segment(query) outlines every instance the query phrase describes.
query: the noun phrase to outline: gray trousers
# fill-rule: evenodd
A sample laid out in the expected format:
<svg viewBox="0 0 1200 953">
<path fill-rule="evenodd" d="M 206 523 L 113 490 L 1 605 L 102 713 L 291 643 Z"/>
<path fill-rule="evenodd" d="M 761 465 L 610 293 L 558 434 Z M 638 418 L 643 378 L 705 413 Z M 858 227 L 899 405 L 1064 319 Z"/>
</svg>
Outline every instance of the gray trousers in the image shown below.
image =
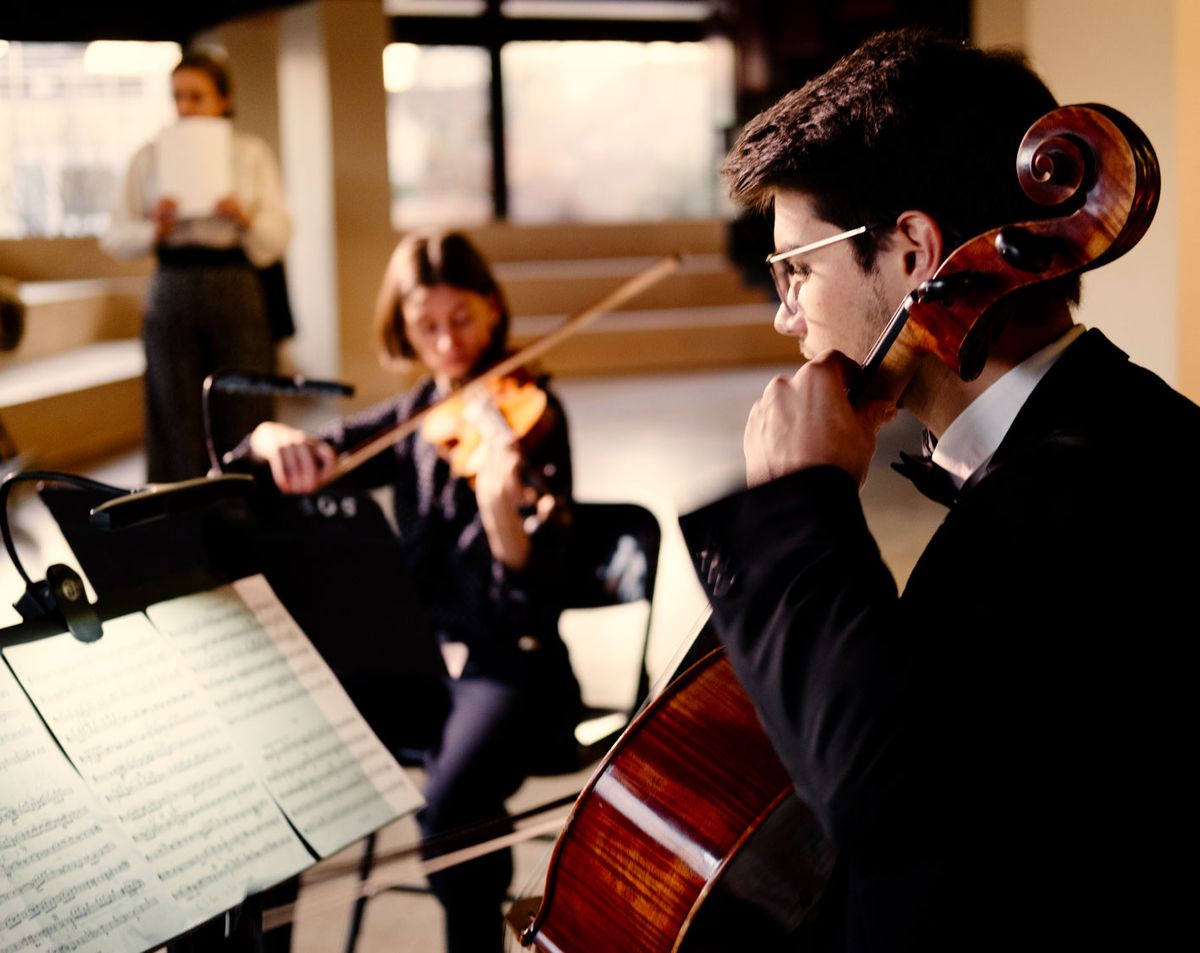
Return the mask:
<svg viewBox="0 0 1200 953">
<path fill-rule="evenodd" d="M 145 443 L 148 482 L 171 482 L 204 475 L 209 469 L 201 400 L 205 376 L 219 370 L 270 372 L 274 360 L 261 286 L 255 269 L 243 264 L 160 266 L 150 281 L 143 330 L 146 361 L 145 390 Z M 214 442 L 218 455 L 233 446 L 258 423 L 272 416 L 270 399 L 235 395 L 213 395 L 210 406 Z"/>
</svg>

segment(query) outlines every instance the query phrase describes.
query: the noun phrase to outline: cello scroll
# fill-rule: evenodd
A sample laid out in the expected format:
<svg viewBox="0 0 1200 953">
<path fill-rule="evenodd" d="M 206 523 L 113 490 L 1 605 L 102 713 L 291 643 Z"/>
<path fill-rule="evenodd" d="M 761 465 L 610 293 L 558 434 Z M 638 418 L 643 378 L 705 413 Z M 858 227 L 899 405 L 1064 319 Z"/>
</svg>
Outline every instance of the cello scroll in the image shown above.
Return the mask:
<svg viewBox="0 0 1200 953">
<path fill-rule="evenodd" d="M 1154 216 L 1161 190 L 1157 157 L 1146 135 L 1125 115 L 1104 105 L 1086 104 L 1056 108 L 1035 122 L 1027 131 L 1018 150 L 1016 168 L 1018 183 L 1031 201 L 1049 210 L 1047 216 L 994 228 L 962 244 L 946 258 L 933 278 L 907 296 L 872 350 L 851 389 L 852 400 L 862 396 L 896 398 L 903 389 L 907 370 L 920 354 L 932 354 L 966 380 L 974 379 L 982 370 L 997 314 L 991 307 L 1003 297 L 1028 286 L 1098 267 L 1123 255 L 1141 239 Z"/>
</svg>

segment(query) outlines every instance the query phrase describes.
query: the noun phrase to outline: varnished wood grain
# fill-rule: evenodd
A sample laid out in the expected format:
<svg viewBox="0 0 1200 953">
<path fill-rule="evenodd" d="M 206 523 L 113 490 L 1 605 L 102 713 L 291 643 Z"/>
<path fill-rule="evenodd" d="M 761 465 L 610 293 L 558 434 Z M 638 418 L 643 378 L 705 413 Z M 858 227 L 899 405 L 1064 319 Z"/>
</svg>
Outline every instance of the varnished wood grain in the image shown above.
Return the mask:
<svg viewBox="0 0 1200 953">
<path fill-rule="evenodd" d="M 794 797 L 791 782 L 762 731 L 753 708 L 722 653 L 714 653 L 675 682 L 639 718 L 604 761 L 581 796 L 555 850 L 541 908 L 523 940 L 541 950 L 610 953 L 633 950 L 655 953 L 683 949 L 688 928 L 703 903 L 715 894 L 733 859 L 752 841 L 751 834 Z M 816 888 L 811 881 L 799 892 L 812 902 L 832 857 L 822 852 Z M 825 850 L 823 835 L 818 835 L 819 853 Z M 789 852 L 789 864 L 804 865 Z"/>
</svg>

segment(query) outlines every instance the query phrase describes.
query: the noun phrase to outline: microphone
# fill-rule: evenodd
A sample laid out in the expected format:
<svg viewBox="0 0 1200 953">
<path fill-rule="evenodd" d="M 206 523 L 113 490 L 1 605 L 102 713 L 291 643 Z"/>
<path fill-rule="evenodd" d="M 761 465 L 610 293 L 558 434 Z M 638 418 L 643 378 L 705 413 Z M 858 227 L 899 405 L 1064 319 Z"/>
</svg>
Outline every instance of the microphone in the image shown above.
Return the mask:
<svg viewBox="0 0 1200 953">
<path fill-rule="evenodd" d="M 338 381 L 309 379 L 299 374 L 291 377 L 254 372 L 229 371 L 210 374 L 205 383 L 205 390 L 215 390 L 223 393 L 271 396 L 311 395 L 316 396 L 353 396 L 354 386 Z"/>
<path fill-rule="evenodd" d="M 144 524 L 176 513 L 194 509 L 222 500 L 249 497 L 256 483 L 250 474 L 224 473 L 219 475 L 196 478 L 172 483 L 150 484 L 100 504 L 89 511 L 90 526 L 105 530 L 115 530 Z"/>
<path fill-rule="evenodd" d="M 229 370 L 220 370 L 210 374 L 205 378 L 202 389 L 201 404 L 206 446 L 212 471 L 222 471 L 222 458 L 218 455 L 214 438 L 210 405 L 212 392 L 249 396 L 353 396 L 354 386 L 339 381 L 321 380 L 311 380 L 299 374 L 289 377 L 251 371 Z"/>
</svg>

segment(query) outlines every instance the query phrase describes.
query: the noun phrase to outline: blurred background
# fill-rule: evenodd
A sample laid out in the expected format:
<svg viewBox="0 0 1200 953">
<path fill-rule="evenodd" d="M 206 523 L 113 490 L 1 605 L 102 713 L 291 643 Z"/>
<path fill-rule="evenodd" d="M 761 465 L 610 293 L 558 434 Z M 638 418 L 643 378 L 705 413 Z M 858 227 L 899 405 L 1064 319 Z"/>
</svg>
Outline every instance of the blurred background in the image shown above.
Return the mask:
<svg viewBox="0 0 1200 953">
<path fill-rule="evenodd" d="M 1200 68 L 1185 53 L 1200 36 L 1200 9 L 1180 0 L 800 0 L 796 2 L 691 0 L 210 0 L 195 4 L 71 3 L 9 5 L 0 24 L 0 274 L 17 283 L 27 312 L 24 340 L 0 355 L 0 413 L 14 441 L 48 461 L 66 462 L 137 442 L 136 348 L 120 347 L 137 334 L 138 300 L 151 263 L 116 264 L 96 244 L 130 155 L 173 118 L 168 78 L 181 46 L 201 42 L 227 50 L 235 81 L 236 125 L 265 139 L 279 155 L 296 230 L 286 257 L 297 329 L 289 355 L 298 371 L 354 381 L 362 404 L 392 390 L 396 383 L 378 366 L 366 328 L 383 263 L 403 229 L 436 223 L 467 228 L 497 264 L 512 298 L 518 340 L 536 336 L 636 268 L 636 259 L 676 250 L 691 254 L 685 272 L 544 359 L 555 373 L 600 375 L 770 362 L 793 354 L 748 307 L 764 299 L 760 264 L 770 238 L 761 223 L 736 216 L 714 171 L 741 122 L 878 29 L 921 22 L 982 44 L 1020 47 L 1063 102 L 1099 100 L 1127 112 L 1149 133 L 1163 163 L 1163 199 L 1154 226 L 1123 267 L 1087 276 L 1083 318 L 1188 394 L 1200 392 L 1197 291 L 1186 262 L 1197 242 L 1196 175 L 1200 119 L 1186 106 L 1200 86 Z M 18 378 L 37 359 L 44 397 L 61 401 L 88 376 L 110 386 L 113 411 L 84 433 L 62 432 L 58 403 L 33 404 L 38 387 Z M 75 352 L 66 370 L 49 360 Z"/>
</svg>

